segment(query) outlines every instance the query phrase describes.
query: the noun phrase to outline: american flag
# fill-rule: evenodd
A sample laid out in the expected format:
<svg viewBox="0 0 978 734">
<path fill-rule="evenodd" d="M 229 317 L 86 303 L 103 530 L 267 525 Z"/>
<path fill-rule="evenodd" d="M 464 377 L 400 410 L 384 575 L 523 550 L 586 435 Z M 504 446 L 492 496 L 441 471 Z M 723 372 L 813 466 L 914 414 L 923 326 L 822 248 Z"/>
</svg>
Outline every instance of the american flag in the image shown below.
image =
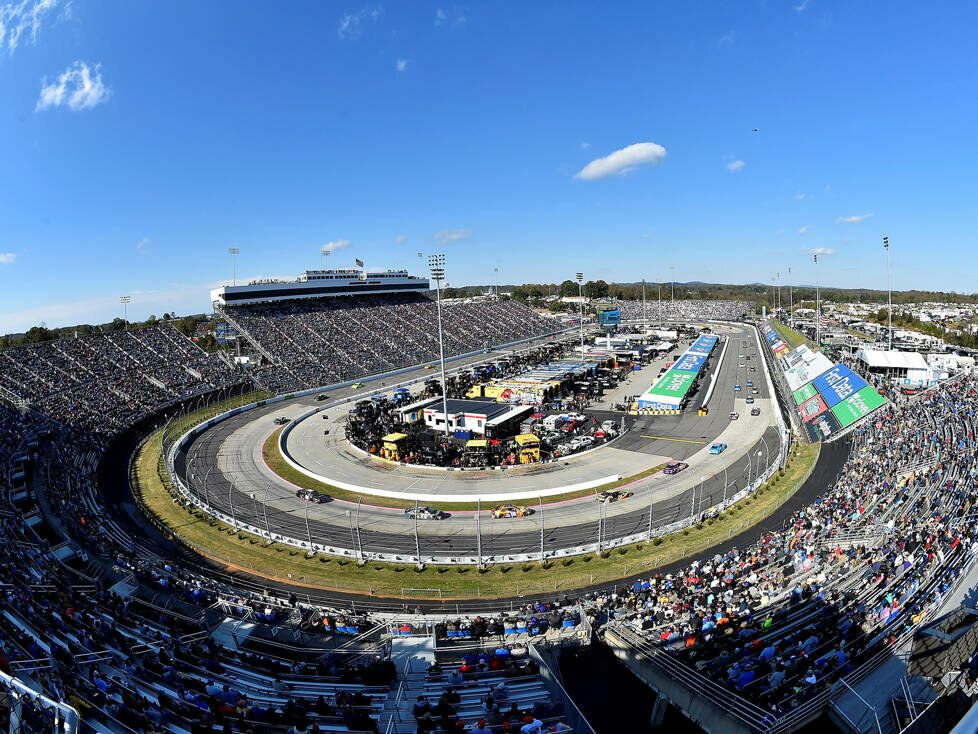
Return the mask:
<svg viewBox="0 0 978 734">
<path fill-rule="evenodd" d="M 359 259 L 355 259 L 355 262 L 358 267 L 364 267 L 364 263 L 363 261 Z"/>
<path fill-rule="evenodd" d="M 823 307 L 820 307 L 820 314 L 819 319 L 821 326 L 828 326 L 830 322 L 828 317 L 825 313 Z"/>
</svg>

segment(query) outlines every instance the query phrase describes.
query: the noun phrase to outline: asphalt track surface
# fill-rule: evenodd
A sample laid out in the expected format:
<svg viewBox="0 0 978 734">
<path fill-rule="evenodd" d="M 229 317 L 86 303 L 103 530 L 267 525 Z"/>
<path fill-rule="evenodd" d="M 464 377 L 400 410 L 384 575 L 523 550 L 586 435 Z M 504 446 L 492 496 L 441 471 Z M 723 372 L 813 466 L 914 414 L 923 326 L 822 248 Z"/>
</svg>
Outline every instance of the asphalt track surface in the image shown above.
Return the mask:
<svg viewBox="0 0 978 734">
<path fill-rule="evenodd" d="M 653 530 L 705 511 L 722 499 L 724 492 L 733 493 L 746 486 L 748 477 L 777 454 L 779 440 L 770 409 L 767 385 L 756 340 L 751 336 L 746 352 L 759 371 L 749 373 L 738 367 L 742 341 L 733 335 L 711 402 L 710 416 L 700 418 L 694 411 L 701 397 L 693 398 L 691 412 L 678 416 L 637 417 L 630 432 L 615 444 L 617 450 L 684 460 L 706 450 L 706 445 L 726 430 L 739 429 L 749 421 L 765 421 L 764 434 L 746 450 L 730 441 L 727 457 L 733 457 L 724 474 L 720 472 L 702 481 L 699 466 L 691 461 L 691 469 L 673 477 L 656 476 L 630 487 L 635 496 L 616 504 L 602 506 L 590 498 L 547 507 L 528 518 L 509 520 L 488 520 L 488 513 L 458 513 L 447 521 L 419 522 L 416 536 L 414 520 L 405 520 L 402 511 L 362 505 L 337 501 L 315 507 L 295 499 L 295 486 L 267 474 L 267 468 L 254 464 L 255 445 L 228 445 L 228 437 L 246 424 L 259 423 L 272 431 L 272 417 L 317 404 L 312 397 L 250 410 L 198 435 L 177 460 L 177 470 L 186 478 L 188 466 L 196 488 L 214 506 L 241 520 L 281 534 L 333 546 L 360 550 L 366 557 L 379 552 L 412 562 L 420 550 L 421 557 L 476 556 L 481 538 L 481 554 L 485 561 L 498 561 L 507 555 L 541 552 L 541 535 L 545 551 L 591 544 L 611 538 L 647 532 L 651 521 Z M 749 376 L 760 391 L 756 404 L 763 407 L 762 416 L 751 418 L 742 392 L 733 392 L 734 383 L 745 385 Z M 419 370 L 414 374 L 398 376 L 398 381 L 431 377 L 430 371 Z M 329 390 L 331 401 L 352 395 L 355 390 Z M 727 417 L 735 402 L 741 421 L 731 423 Z M 646 438 L 642 436 L 667 436 L 670 440 Z M 481 355 L 470 362 L 484 361 Z M 644 377 L 647 384 L 654 375 Z"/>
</svg>

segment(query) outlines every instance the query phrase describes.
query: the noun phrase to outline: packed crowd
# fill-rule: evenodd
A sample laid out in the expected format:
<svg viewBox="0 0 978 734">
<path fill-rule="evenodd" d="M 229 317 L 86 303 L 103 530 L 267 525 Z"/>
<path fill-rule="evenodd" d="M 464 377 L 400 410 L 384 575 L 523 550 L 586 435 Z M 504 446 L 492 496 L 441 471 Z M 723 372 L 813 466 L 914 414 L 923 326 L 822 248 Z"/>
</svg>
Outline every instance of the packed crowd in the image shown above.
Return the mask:
<svg viewBox="0 0 978 734">
<path fill-rule="evenodd" d="M 970 510 L 978 501 L 978 464 L 975 457 L 976 380 L 968 379 L 949 384 L 920 401 L 892 407 L 858 432 L 850 457 L 836 483 L 810 505 L 796 512 L 780 532 L 767 533 L 751 546 L 719 554 L 676 573 L 643 580 L 621 594 L 597 596 L 594 603 L 608 618 L 630 624 L 667 653 L 779 715 L 791 711 L 867 660 L 931 615 L 974 552 L 978 524 Z"/>
<path fill-rule="evenodd" d="M 640 300 L 613 301 L 613 305 L 621 311 L 621 317 L 623 321 L 641 320 L 645 318 L 650 322 L 657 322 L 665 320 L 678 320 L 687 322 L 705 320 L 738 320 L 755 311 L 755 302 L 719 300 L 679 300 L 667 299 L 664 292 L 661 307 L 657 297 L 648 297 L 644 303 Z"/>
<path fill-rule="evenodd" d="M 63 423 L 69 423 L 103 435 L 110 435 L 168 404 L 190 396 L 245 381 L 244 376 L 234 373 L 216 354 L 208 354 L 182 335 L 170 323 L 141 330 L 121 331 L 60 339 L 0 352 L 0 387 L 29 404 L 34 410 Z"/>
<path fill-rule="evenodd" d="M 417 294 L 396 294 L 383 296 L 337 297 L 234 307 L 227 313 L 285 367 L 276 373 L 266 371 L 259 379 L 271 380 L 279 391 L 324 385 L 439 359 L 437 311 L 433 300 Z M 477 301 L 451 300 L 442 303 L 445 356 L 449 357 L 553 332 L 557 328 L 553 321 L 514 301 Z"/>
</svg>

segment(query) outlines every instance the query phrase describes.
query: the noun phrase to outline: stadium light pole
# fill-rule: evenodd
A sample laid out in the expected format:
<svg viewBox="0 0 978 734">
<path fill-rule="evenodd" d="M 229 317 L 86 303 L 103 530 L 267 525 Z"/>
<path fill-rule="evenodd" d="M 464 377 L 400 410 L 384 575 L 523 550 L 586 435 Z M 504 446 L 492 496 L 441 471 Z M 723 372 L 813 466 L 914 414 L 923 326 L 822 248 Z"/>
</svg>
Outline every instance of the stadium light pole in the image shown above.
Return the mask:
<svg viewBox="0 0 978 734">
<path fill-rule="evenodd" d="M 209 475 L 214 465 L 208 467 L 208 469 L 205 473 L 203 485 L 204 485 L 204 493 L 205 497 L 204 502 L 205 502 L 205 506 L 208 510 L 210 509 L 209 496 L 207 487 L 208 483 Z"/>
<path fill-rule="evenodd" d="M 821 351 L 820 330 L 821 323 L 819 290 L 817 261 L 817 253 L 814 253 L 813 256 L 815 267 L 816 299 L 815 319 L 816 327 L 816 351 Z"/>
<path fill-rule="evenodd" d="M 760 464 L 761 452 L 759 449 L 756 453 L 757 462 L 755 476 L 755 482 L 759 483 L 760 479 Z"/>
<path fill-rule="evenodd" d="M 893 336 L 892 327 L 892 300 L 891 277 L 890 254 L 888 236 L 883 236 L 883 245 L 886 252 L 887 262 L 888 299 L 888 351 L 892 351 L 892 340 Z"/>
<path fill-rule="evenodd" d="M 540 532 L 540 563 L 544 562 L 545 523 L 544 512 L 544 507 L 542 501 L 542 495 L 538 499 L 539 503 L 541 527 Z"/>
<path fill-rule="evenodd" d="M 651 481 L 647 478 L 646 483 L 649 496 L 649 507 L 648 540 L 650 542 L 652 538 L 653 514 L 653 494 Z"/>
<path fill-rule="evenodd" d="M 330 253 L 328 248 L 325 244 L 321 249 L 321 253 L 324 258 L 324 271 L 328 270 L 328 257 Z"/>
<path fill-rule="evenodd" d="M 418 251 L 417 255 L 419 262 L 419 277 L 423 277 L 423 253 L 419 252 Z"/>
<path fill-rule="evenodd" d="M 663 325 L 662 316 L 662 283 L 660 278 L 658 285 L 658 320 L 660 327 Z"/>
<path fill-rule="evenodd" d="M 498 267 L 494 267 L 495 292 L 495 296 L 498 300 L 499 295 L 498 286 L 498 274 L 499 270 Z"/>
<path fill-rule="evenodd" d="M 270 486 L 270 482 L 267 482 L 263 499 L 263 511 L 267 540 L 270 545 L 272 541 L 267 511 L 268 501 L 268 493 Z"/>
<path fill-rule="evenodd" d="M 229 486 L 229 491 L 228 495 L 229 499 L 229 506 L 231 518 L 231 523 L 232 529 L 237 530 L 233 507 L 233 503 L 232 494 L 234 487 L 234 481 L 233 478 Z"/>
<path fill-rule="evenodd" d="M 788 267 L 789 293 L 789 324 L 791 329 L 793 329 L 793 295 L 791 279 L 791 269 L 792 268 Z"/>
<path fill-rule="evenodd" d="M 308 513 L 309 505 L 310 504 L 308 501 L 304 501 L 304 516 L 305 524 L 307 532 L 307 537 L 309 544 L 309 548 L 311 552 L 312 549 L 312 544 Z"/>
<path fill-rule="evenodd" d="M 579 287 L 579 313 L 580 315 L 579 320 L 580 332 L 581 350 L 581 362 L 584 363 L 584 345 L 583 322 L 583 292 L 582 287 L 583 277 L 583 273 L 579 272 L 575 274 Z"/>
<path fill-rule="evenodd" d="M 428 259 L 431 276 L 436 282 L 436 292 L 438 327 L 439 335 L 440 363 L 443 399 L 444 432 L 447 438 L 449 434 L 447 404 L 447 384 L 446 380 L 442 315 L 442 310 L 440 300 L 441 283 L 445 275 L 445 254 L 432 254 Z"/>
<path fill-rule="evenodd" d="M 481 497 L 477 497 L 477 510 L 476 519 L 477 541 L 477 567 L 482 567 L 482 552 L 481 529 Z"/>
<path fill-rule="evenodd" d="M 724 470 L 724 484 L 723 499 L 721 504 L 725 503 L 726 494 L 728 485 L 727 480 L 727 468 L 726 463 L 723 468 Z"/>
<path fill-rule="evenodd" d="M 769 465 L 769 448 L 764 437 L 762 435 L 761 441 L 764 446 L 765 452 L 765 472 L 767 472 Z"/>
<path fill-rule="evenodd" d="M 232 258 L 232 271 L 233 277 L 232 279 L 233 285 L 236 285 L 236 263 L 235 256 L 240 253 L 240 249 L 236 247 L 232 247 L 227 249 Z"/>
<path fill-rule="evenodd" d="M 131 296 L 125 295 L 120 297 L 120 301 L 124 308 L 124 327 L 127 331 L 128 327 L 127 307 L 131 300 Z"/>
<path fill-rule="evenodd" d="M 642 291 L 643 313 L 643 328 L 646 333 L 648 330 L 648 324 L 646 302 L 646 281 L 644 277 L 642 280 Z"/>
<path fill-rule="evenodd" d="M 420 567 L 421 561 L 422 563 L 420 549 L 419 526 L 419 502 L 416 498 L 414 517 L 414 524 L 415 526 L 414 530 L 416 542 L 416 548 L 417 562 Z"/>
</svg>

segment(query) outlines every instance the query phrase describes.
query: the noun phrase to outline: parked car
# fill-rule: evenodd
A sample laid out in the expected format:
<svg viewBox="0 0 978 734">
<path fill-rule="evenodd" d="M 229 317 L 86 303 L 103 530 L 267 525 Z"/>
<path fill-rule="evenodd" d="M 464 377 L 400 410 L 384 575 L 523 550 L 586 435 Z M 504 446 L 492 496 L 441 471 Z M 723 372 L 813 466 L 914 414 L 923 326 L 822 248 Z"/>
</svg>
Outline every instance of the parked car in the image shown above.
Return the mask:
<svg viewBox="0 0 978 734">
<path fill-rule="evenodd" d="M 332 499 L 329 494 L 321 493 L 311 489 L 300 489 L 296 491 L 296 496 L 298 499 L 316 504 L 323 504 L 328 502 Z"/>
<path fill-rule="evenodd" d="M 604 491 L 598 494 L 599 501 L 606 503 L 614 503 L 628 498 L 634 494 L 630 491 L 624 490 L 613 490 L 609 491 Z"/>
<path fill-rule="evenodd" d="M 718 442 L 711 445 L 709 449 L 709 454 L 720 454 L 727 449 L 727 444 Z"/>
<path fill-rule="evenodd" d="M 516 518 L 528 516 L 533 512 L 527 507 L 510 504 L 504 504 L 496 507 L 491 510 L 491 517 L 495 519 L 506 518 Z"/>
<path fill-rule="evenodd" d="M 678 473 L 688 468 L 688 464 L 684 462 L 669 462 L 663 470 L 663 473 L 669 475 L 673 475 Z"/>
<path fill-rule="evenodd" d="M 449 517 L 449 513 L 439 509 L 428 506 L 420 506 L 416 508 L 410 508 L 405 511 L 405 517 L 409 519 L 414 519 L 416 515 L 418 520 L 442 520 Z"/>
</svg>

